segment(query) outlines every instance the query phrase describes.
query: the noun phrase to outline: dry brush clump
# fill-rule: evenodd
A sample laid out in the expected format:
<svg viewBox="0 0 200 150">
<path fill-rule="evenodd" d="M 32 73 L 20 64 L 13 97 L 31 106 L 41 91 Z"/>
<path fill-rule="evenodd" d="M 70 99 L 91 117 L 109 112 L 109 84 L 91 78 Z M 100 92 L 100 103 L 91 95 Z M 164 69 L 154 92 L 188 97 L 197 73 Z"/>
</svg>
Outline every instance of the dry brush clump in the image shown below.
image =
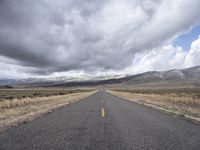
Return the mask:
<svg viewBox="0 0 200 150">
<path fill-rule="evenodd" d="M 54 96 L 50 96 L 52 97 L 38 97 L 32 98 L 28 97 L 20 99 L 15 98 L 13 99 L 1 100 L 0 103 L 0 108 L 4 109 L 5 108 L 10 108 L 18 106 L 22 106 L 30 104 L 42 102 L 47 101 L 53 100 L 53 97 L 57 98 Z"/>
</svg>

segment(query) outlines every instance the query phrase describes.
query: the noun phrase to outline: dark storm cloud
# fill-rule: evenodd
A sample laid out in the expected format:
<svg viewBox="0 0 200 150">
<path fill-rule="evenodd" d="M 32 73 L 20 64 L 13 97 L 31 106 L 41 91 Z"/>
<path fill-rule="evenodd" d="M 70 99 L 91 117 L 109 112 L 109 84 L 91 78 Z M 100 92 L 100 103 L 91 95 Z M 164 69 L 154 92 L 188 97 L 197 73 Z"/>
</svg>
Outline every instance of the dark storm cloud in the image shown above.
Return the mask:
<svg viewBox="0 0 200 150">
<path fill-rule="evenodd" d="M 159 45 L 180 33 L 188 29 L 199 21 L 199 17 L 200 0 L 191 1 L 187 0 L 175 0 L 169 3 L 163 0 L 150 0 L 146 1 L 126 0 L 60 0 L 56 1 L 44 0 L 33 1 L 29 0 L 21 0 L 17 1 L 1 0 L 0 3 L 0 55 L 10 59 L 15 60 L 16 65 L 22 66 L 25 72 L 40 74 L 50 74 L 54 72 L 58 72 L 74 70 L 83 70 L 87 72 L 98 70 L 112 70 L 123 69 L 131 64 L 135 53 L 153 48 Z"/>
</svg>

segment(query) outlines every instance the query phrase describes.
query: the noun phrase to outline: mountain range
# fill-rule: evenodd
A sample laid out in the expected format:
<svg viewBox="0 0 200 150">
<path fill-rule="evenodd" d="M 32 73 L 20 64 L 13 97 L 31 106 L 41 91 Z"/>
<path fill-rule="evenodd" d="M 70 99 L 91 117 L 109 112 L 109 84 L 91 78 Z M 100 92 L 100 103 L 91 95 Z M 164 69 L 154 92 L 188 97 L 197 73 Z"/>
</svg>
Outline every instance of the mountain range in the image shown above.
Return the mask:
<svg viewBox="0 0 200 150">
<path fill-rule="evenodd" d="M 161 86 L 168 87 L 174 87 L 181 86 L 186 87 L 184 86 L 191 87 L 200 87 L 200 65 L 195 67 L 183 69 L 177 69 L 166 71 L 151 71 L 139 74 L 134 75 L 130 75 L 123 77 L 115 75 L 116 76 L 96 76 L 98 77 L 87 76 L 80 78 L 76 78 L 70 77 L 70 78 L 66 76 L 50 78 L 30 78 L 18 80 L 14 79 L 0 80 L 0 84 L 1 86 L 12 85 L 35 86 L 76 86 L 107 85 L 133 86 L 134 87 L 163 87 Z"/>
</svg>

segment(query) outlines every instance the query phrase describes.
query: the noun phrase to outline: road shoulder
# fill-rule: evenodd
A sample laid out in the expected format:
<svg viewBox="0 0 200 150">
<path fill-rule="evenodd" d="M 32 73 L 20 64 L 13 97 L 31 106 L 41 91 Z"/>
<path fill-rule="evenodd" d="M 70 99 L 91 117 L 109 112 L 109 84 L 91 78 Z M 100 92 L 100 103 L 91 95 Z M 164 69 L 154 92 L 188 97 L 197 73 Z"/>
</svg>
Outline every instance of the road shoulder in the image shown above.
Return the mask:
<svg viewBox="0 0 200 150">
<path fill-rule="evenodd" d="M 97 91 L 92 91 L 88 92 L 85 92 L 68 94 L 66 95 L 56 96 L 52 96 L 41 98 L 40 97 L 41 100 L 36 103 L 32 103 L 27 105 L 14 107 L 0 110 L 0 132 L 1 132 L 11 127 L 16 126 L 20 124 L 28 122 L 33 120 L 44 115 L 52 112 L 59 108 L 70 104 L 81 100 L 85 98 L 90 96 L 96 92 Z"/>
<path fill-rule="evenodd" d="M 132 93 L 124 92 L 120 92 L 108 90 L 106 91 L 112 95 L 116 96 L 123 99 L 124 100 L 126 100 L 138 103 L 139 104 L 154 108 L 155 109 L 159 110 L 163 112 L 177 116 L 187 120 L 189 120 L 198 124 L 200 124 L 200 110 L 198 106 L 196 107 L 195 107 L 184 105 L 173 104 L 165 102 L 162 101 L 162 102 L 153 101 L 153 100 L 143 96 L 139 95 L 139 96 Z"/>
</svg>

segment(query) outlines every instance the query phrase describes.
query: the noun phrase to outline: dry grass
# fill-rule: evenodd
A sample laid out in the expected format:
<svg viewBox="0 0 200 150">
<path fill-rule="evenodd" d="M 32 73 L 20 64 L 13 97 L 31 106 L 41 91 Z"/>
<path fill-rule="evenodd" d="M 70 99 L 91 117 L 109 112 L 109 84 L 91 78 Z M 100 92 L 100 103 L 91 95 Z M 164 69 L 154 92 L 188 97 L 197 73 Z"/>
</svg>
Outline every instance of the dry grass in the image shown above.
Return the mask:
<svg viewBox="0 0 200 150">
<path fill-rule="evenodd" d="M 73 93 L 65 95 L 60 95 L 45 97 L 28 98 L 18 99 L 7 100 L 3 101 L 6 103 L 2 103 L 3 109 L 0 109 L 0 131 L 2 131 L 12 126 L 18 125 L 19 123 L 23 123 L 29 121 L 30 121 L 46 113 L 52 112 L 54 110 L 59 107 L 64 106 L 71 103 L 82 99 L 92 94 L 97 91 L 91 91 L 77 93 Z"/>
<path fill-rule="evenodd" d="M 193 120 L 200 121 L 200 100 L 198 97 L 194 97 L 194 94 L 189 93 L 189 94 L 184 93 L 180 94 L 182 93 L 177 94 L 176 92 L 166 93 L 158 94 L 158 90 L 157 89 L 157 93 L 151 93 L 153 92 L 146 94 L 148 93 L 143 92 L 143 94 L 134 92 L 118 90 L 117 91 L 111 90 L 107 92 L 109 92 L 114 95 L 142 104 L 159 109 L 168 112 L 184 117 L 188 118 Z M 181 96 L 184 95 L 186 96 Z"/>
<path fill-rule="evenodd" d="M 173 104 L 182 104 L 195 106 L 196 105 L 200 105 L 200 99 L 191 97 L 189 96 L 179 96 L 171 94 L 171 95 L 150 94 L 140 94 L 132 93 L 131 94 L 135 96 L 133 97 L 143 97 L 147 99 L 152 99 L 153 101 L 160 102 L 165 102 Z"/>
<path fill-rule="evenodd" d="M 0 100 L 10 99 L 14 99 L 15 98 L 20 99 L 28 97 L 30 98 L 39 97 L 51 96 L 58 95 L 64 95 L 72 93 L 83 92 L 89 91 L 94 89 L 85 88 L 79 89 L 80 88 L 74 89 L 56 88 L 21 88 L 3 89 L 0 88 Z"/>
<path fill-rule="evenodd" d="M 55 99 L 55 96 L 59 96 L 66 95 L 71 93 L 75 93 L 86 92 L 93 90 L 91 89 L 73 89 L 69 90 L 61 89 L 11 89 L 7 90 L 3 89 L 5 90 L 0 90 L 0 109 L 10 108 L 18 106 L 24 106 L 30 104 L 38 103 L 39 102 L 48 101 L 52 99 Z"/>
<path fill-rule="evenodd" d="M 200 89 L 198 88 L 193 88 L 195 89 L 189 88 L 191 89 L 138 89 L 140 90 L 133 89 L 135 90 L 129 89 L 113 89 L 113 91 L 121 92 L 125 92 L 134 94 L 134 96 L 141 96 L 146 98 L 153 99 L 154 101 L 171 103 L 176 104 L 194 105 L 200 105 Z"/>
</svg>

